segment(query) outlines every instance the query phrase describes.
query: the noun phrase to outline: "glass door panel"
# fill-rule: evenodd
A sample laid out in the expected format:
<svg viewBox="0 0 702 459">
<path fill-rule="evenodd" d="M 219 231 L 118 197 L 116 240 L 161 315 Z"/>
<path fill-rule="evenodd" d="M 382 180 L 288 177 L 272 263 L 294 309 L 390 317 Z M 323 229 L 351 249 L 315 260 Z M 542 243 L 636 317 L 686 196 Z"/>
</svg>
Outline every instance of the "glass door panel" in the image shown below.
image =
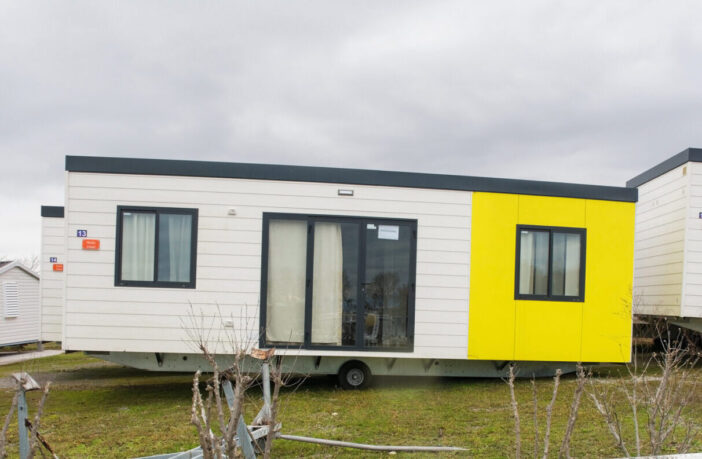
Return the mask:
<svg viewBox="0 0 702 459">
<path fill-rule="evenodd" d="M 306 287 L 307 222 L 299 220 L 276 220 L 269 221 L 268 238 L 268 260 L 266 330 L 267 341 L 274 343 L 302 344 L 304 340 L 304 327 Z"/>
<path fill-rule="evenodd" d="M 358 274 L 359 228 L 358 223 L 348 223 L 315 221 L 314 226 L 314 240 L 311 342 L 316 345 L 341 346 L 352 346 L 356 344 L 356 322 L 358 299 Z"/>
<path fill-rule="evenodd" d="M 408 224 L 374 222 L 365 224 L 365 261 L 363 277 L 364 309 L 364 346 L 389 348 L 398 347 L 407 347 L 410 343 L 409 329 L 410 257 L 412 250 L 412 230 Z"/>
</svg>

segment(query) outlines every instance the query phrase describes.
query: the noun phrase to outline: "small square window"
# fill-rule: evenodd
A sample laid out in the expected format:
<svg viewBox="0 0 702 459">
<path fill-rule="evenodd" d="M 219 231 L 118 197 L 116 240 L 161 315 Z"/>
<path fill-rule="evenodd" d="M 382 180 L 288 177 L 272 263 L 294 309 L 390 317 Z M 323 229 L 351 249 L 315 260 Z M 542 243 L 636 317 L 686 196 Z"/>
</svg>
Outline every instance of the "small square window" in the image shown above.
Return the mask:
<svg viewBox="0 0 702 459">
<path fill-rule="evenodd" d="M 584 301 L 585 248 L 586 234 L 585 229 L 571 228 L 524 226 L 520 225 L 517 228 L 517 246 L 515 299 L 524 299 L 563 301 Z"/>
<path fill-rule="evenodd" d="M 118 212 L 115 286 L 139 286 L 195 288 L 195 266 L 197 231 L 197 209 L 155 208 L 119 207 Z"/>
</svg>

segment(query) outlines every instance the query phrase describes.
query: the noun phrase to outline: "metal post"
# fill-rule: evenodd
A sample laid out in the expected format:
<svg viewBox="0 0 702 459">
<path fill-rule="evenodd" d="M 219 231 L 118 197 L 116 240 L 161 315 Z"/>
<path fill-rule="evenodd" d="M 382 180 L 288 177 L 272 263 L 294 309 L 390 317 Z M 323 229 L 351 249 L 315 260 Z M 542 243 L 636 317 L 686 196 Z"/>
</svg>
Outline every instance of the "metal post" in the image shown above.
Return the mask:
<svg viewBox="0 0 702 459">
<path fill-rule="evenodd" d="M 19 445 L 20 459 L 26 459 L 29 455 L 29 441 L 26 423 L 28 416 L 28 410 L 25 392 L 33 390 L 37 390 L 41 388 L 37 382 L 26 372 L 14 373 L 11 375 L 17 383 L 18 399 L 18 423 Z"/>
<path fill-rule="evenodd" d="M 19 443 L 19 447 L 20 459 L 26 459 L 29 454 L 29 446 L 28 433 L 26 423 L 28 412 L 27 402 L 26 399 L 24 387 L 19 386 L 18 391 L 19 391 L 18 402 L 18 421 Z"/>
<path fill-rule="evenodd" d="M 270 407 L 271 402 L 270 381 L 270 372 L 268 363 L 262 363 L 262 381 L 263 387 L 264 403 Z"/>
<path fill-rule="evenodd" d="M 239 421 L 237 427 L 237 432 L 238 442 L 243 454 L 245 459 L 255 459 L 256 457 L 253 447 L 252 443 L 252 439 L 248 431 L 243 415 L 240 415 Z"/>
</svg>

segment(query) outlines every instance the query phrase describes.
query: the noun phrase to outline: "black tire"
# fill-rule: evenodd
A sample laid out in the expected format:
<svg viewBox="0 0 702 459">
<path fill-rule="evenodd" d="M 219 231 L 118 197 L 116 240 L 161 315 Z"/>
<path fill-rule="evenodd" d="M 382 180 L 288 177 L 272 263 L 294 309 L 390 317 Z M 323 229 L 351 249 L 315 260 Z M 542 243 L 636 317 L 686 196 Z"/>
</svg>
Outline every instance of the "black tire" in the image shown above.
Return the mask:
<svg viewBox="0 0 702 459">
<path fill-rule="evenodd" d="M 345 362 L 338 371 L 338 382 L 341 387 L 346 390 L 358 390 L 367 387 L 372 377 L 371 372 L 367 365 L 360 361 L 354 361 Z"/>
</svg>

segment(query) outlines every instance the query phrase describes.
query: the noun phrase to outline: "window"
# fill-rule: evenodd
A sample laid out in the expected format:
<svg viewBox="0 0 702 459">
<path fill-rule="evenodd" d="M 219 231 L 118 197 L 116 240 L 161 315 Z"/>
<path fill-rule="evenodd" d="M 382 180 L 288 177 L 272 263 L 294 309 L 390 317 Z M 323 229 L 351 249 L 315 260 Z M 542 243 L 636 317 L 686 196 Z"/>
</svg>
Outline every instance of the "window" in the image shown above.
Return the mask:
<svg viewBox="0 0 702 459">
<path fill-rule="evenodd" d="M 195 272 L 198 210 L 193 209 L 125 207 L 117 206 L 117 231 L 115 277 L 115 285 L 123 286 L 195 288 Z"/>
<path fill-rule="evenodd" d="M 19 316 L 19 294 L 17 282 L 3 282 L 3 287 L 2 294 L 3 292 L 4 314 L 4 318 L 13 318 Z"/>
<path fill-rule="evenodd" d="M 571 228 L 525 226 L 517 225 L 517 247 L 515 299 L 524 299 L 566 301 L 584 301 L 585 251 L 586 233 L 585 229 Z"/>
<path fill-rule="evenodd" d="M 265 331 L 261 345 L 266 346 L 371 350 L 411 351 L 413 347 L 415 259 L 416 255 L 416 221 L 280 214 L 263 214 L 263 248 L 261 306 L 261 326 Z"/>
</svg>

